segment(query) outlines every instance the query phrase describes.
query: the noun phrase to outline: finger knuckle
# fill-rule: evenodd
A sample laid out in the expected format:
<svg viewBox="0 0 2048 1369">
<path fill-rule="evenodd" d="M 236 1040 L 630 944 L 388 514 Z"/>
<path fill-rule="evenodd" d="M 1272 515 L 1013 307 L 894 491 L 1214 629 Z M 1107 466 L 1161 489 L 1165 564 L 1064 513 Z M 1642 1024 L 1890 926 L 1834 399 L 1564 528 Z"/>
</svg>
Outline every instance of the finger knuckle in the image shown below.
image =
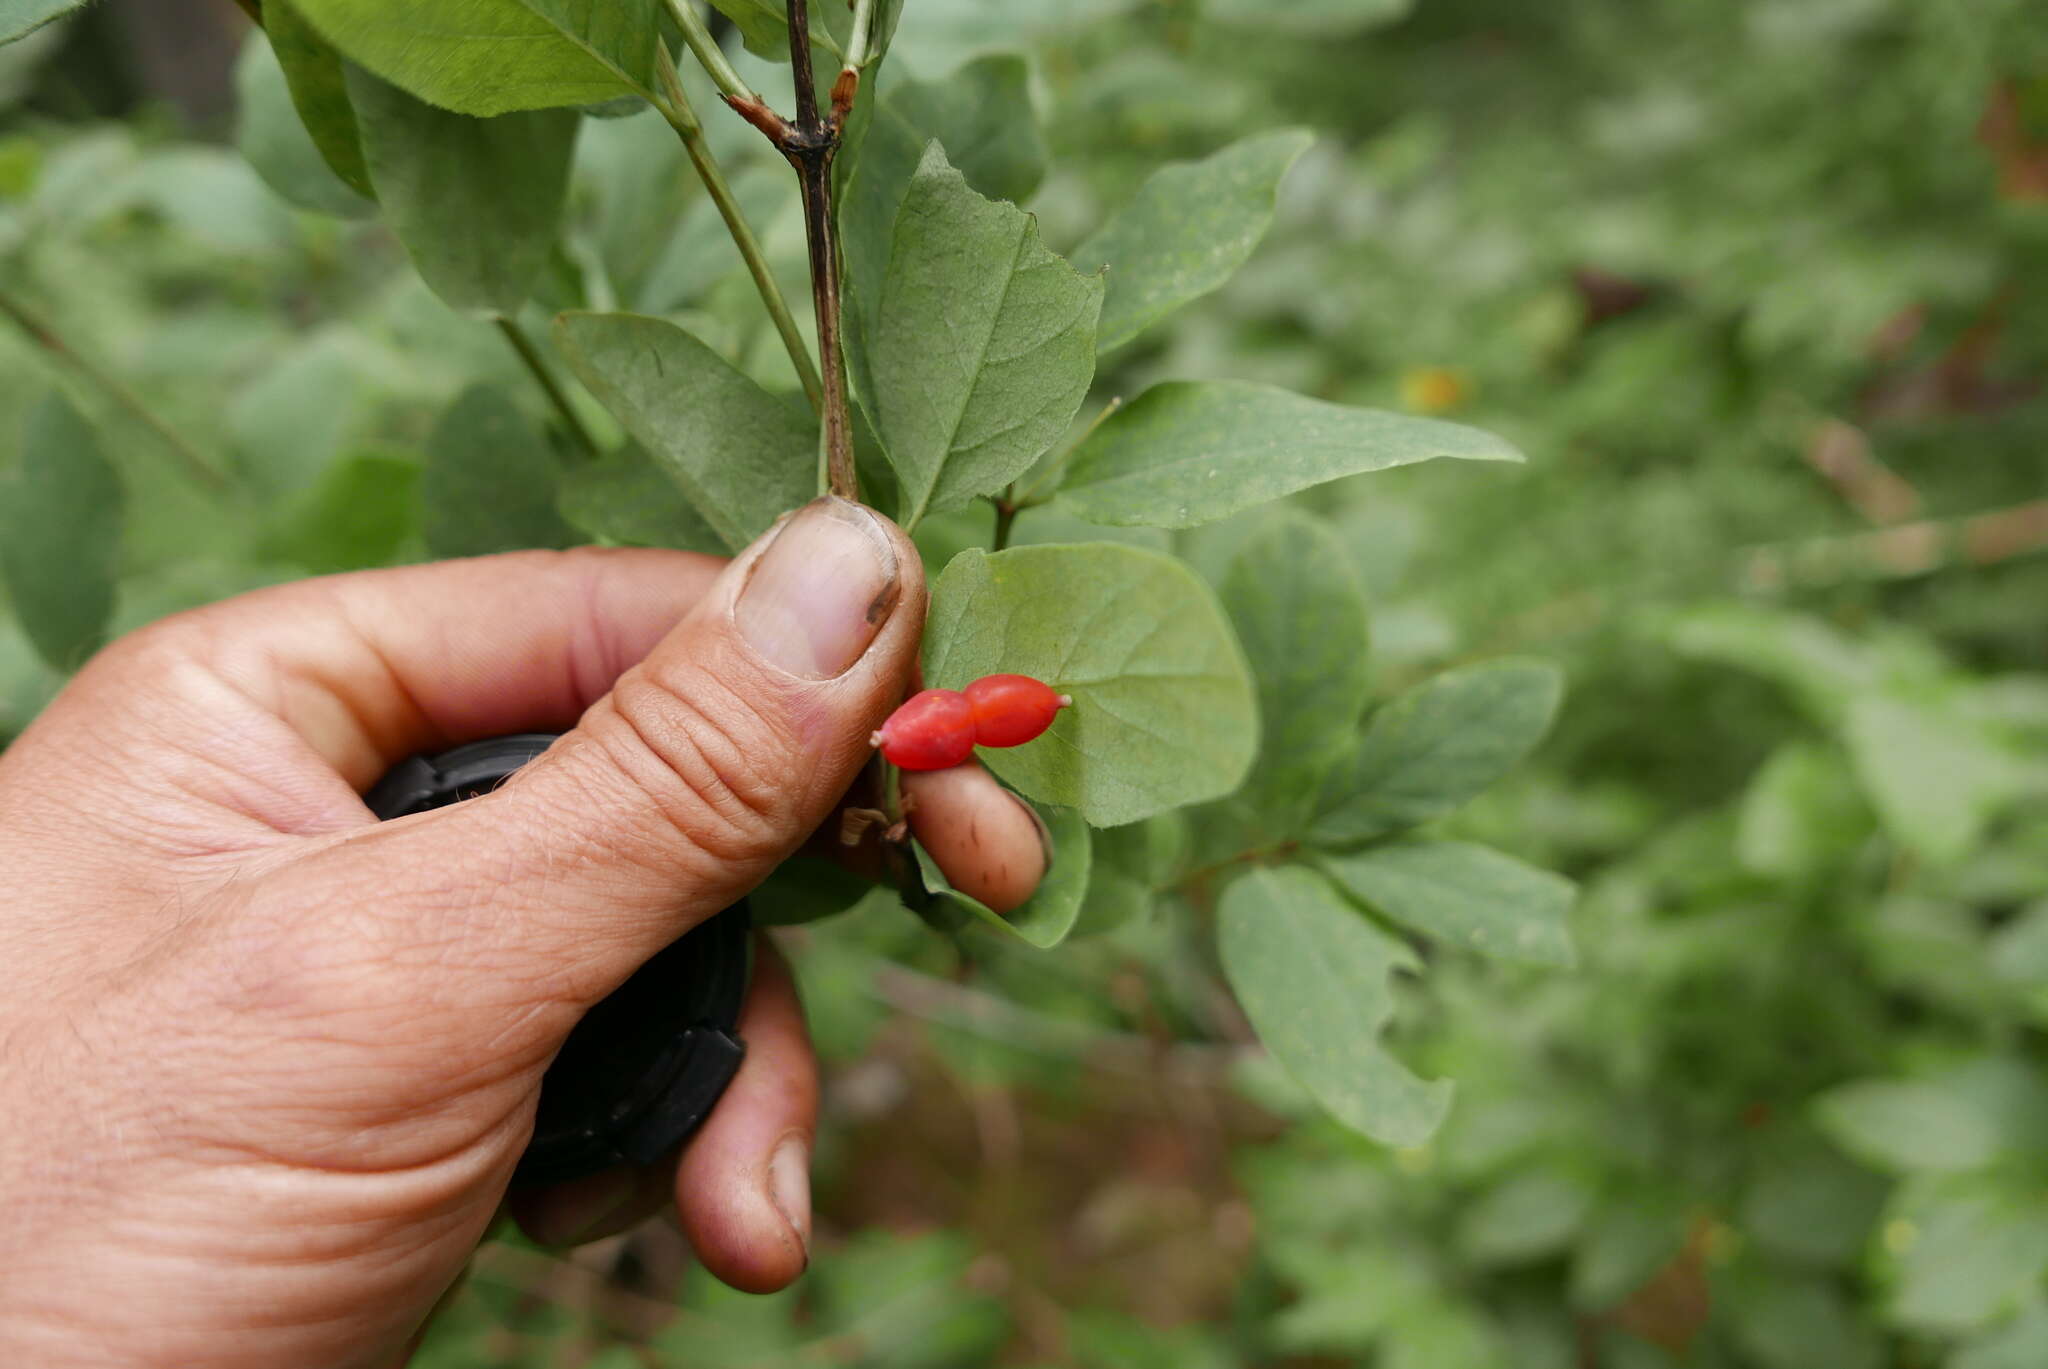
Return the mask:
<svg viewBox="0 0 2048 1369">
<path fill-rule="evenodd" d="M 784 840 L 793 749 L 786 727 L 769 709 L 691 667 L 662 672 L 642 666 L 621 679 L 611 695 L 611 706 L 620 726 L 610 730 L 617 743 L 611 756 L 620 771 L 635 783 L 663 825 L 709 857 L 725 863 L 758 859 L 778 849 Z"/>
</svg>

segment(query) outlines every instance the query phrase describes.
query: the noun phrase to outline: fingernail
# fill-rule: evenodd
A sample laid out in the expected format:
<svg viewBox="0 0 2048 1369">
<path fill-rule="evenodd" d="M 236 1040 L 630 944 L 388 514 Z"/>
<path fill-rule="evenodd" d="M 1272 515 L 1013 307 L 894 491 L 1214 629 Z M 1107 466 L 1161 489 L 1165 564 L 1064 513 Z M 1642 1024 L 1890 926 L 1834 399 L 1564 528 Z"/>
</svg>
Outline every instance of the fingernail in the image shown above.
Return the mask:
<svg viewBox="0 0 2048 1369">
<path fill-rule="evenodd" d="M 786 1221 L 802 1246 L 807 1265 L 810 1257 L 811 1237 L 811 1208 L 808 1142 L 802 1135 L 787 1136 L 778 1146 L 770 1161 L 768 1175 L 768 1198 Z"/>
<path fill-rule="evenodd" d="M 636 1199 L 637 1179 L 629 1172 L 615 1169 L 561 1184 L 541 1195 L 521 1216 L 520 1224 L 530 1238 L 541 1245 L 564 1246 L 576 1245 L 614 1219 L 624 1207 Z"/>
<path fill-rule="evenodd" d="M 862 656 L 897 604 L 901 587 L 895 547 L 876 516 L 863 506 L 830 496 L 806 505 L 785 523 L 756 562 L 734 610 L 741 635 L 768 661 L 788 673 L 814 679 L 832 678 L 845 672 Z"/>
</svg>

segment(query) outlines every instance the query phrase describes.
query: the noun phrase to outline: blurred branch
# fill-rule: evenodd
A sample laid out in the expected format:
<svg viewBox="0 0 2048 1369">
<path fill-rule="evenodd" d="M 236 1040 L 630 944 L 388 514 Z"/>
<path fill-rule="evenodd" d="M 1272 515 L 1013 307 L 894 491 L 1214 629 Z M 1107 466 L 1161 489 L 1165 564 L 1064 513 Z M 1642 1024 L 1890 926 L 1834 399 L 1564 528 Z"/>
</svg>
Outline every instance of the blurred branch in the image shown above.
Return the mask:
<svg viewBox="0 0 2048 1369">
<path fill-rule="evenodd" d="M 1753 548 L 1746 555 L 1739 572 L 1746 589 L 1771 591 L 1793 586 L 1831 583 L 1860 578 L 1906 578 L 1956 566 L 1984 566 L 2048 550 L 2048 499 L 1955 519 L 1918 521 L 1864 533 L 1811 539 L 1794 543 Z"/>
<path fill-rule="evenodd" d="M 257 27 L 262 27 L 264 22 L 261 10 L 261 0 L 233 0 L 237 5 Z"/>
<path fill-rule="evenodd" d="M 1160 1043 L 1129 1033 L 1103 1031 L 1099 1026 L 1050 1016 L 984 991 L 938 979 L 878 959 L 869 981 L 874 997 L 900 1012 L 1041 1055 L 1085 1060 L 1109 1070 L 1148 1079 L 1164 1077 L 1198 1085 L 1226 1087 L 1239 1060 L 1260 1053 L 1254 1048 L 1191 1042 Z"/>
<path fill-rule="evenodd" d="M 1917 490 L 1876 456 L 1864 430 L 1837 419 L 1827 418 L 1818 425 L 1801 451 L 1807 463 L 1832 484 L 1839 494 L 1866 519 L 1882 526 L 1896 523 L 1922 512 L 1922 500 Z"/>
<path fill-rule="evenodd" d="M 188 441 L 149 408 L 140 397 L 121 380 L 76 350 L 46 319 L 10 295 L 0 291 L 0 311 L 40 348 L 81 376 L 154 433 L 173 457 L 177 467 L 194 483 L 213 494 L 225 494 L 232 488 L 228 479 Z"/>
</svg>

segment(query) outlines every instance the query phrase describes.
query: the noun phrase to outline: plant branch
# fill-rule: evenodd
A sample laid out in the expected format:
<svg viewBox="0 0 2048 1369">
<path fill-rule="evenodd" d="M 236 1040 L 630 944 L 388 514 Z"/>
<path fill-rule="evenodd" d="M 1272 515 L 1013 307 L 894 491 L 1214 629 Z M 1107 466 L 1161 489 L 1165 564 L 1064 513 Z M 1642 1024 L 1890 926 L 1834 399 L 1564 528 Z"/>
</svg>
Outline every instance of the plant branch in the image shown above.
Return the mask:
<svg viewBox="0 0 2048 1369">
<path fill-rule="evenodd" d="M 696 11 L 693 0 L 666 0 L 667 6 L 692 54 L 728 100 L 740 100 L 758 104 L 760 99 L 745 83 L 732 66 Z"/>
<path fill-rule="evenodd" d="M 501 332 L 554 407 L 574 442 L 586 459 L 594 459 L 601 454 L 598 446 L 531 338 L 515 319 L 500 314 L 495 320 Z"/>
<path fill-rule="evenodd" d="M 742 257 L 789 356 L 813 412 L 823 411 L 823 389 L 819 374 L 789 306 L 773 276 L 764 251 L 710 149 L 665 45 L 658 52 L 658 66 L 667 99 L 659 108 L 676 133 Z"/>
<path fill-rule="evenodd" d="M 728 104 L 768 137 L 797 172 L 803 201 L 823 392 L 820 440 L 820 488 L 848 500 L 859 498 L 843 348 L 839 242 L 832 185 L 832 169 L 845 119 L 850 112 L 859 83 L 859 72 L 851 66 L 842 70 L 831 91 L 829 114 L 819 106 L 812 63 L 807 0 L 786 0 L 797 114 L 795 122 L 787 121 L 753 95 L 723 94 Z"/>
<path fill-rule="evenodd" d="M 4 314 L 31 340 L 59 361 L 66 364 L 102 391 L 109 399 L 154 432 L 174 458 L 181 472 L 195 484 L 216 496 L 230 492 L 230 481 L 184 437 L 150 409 L 140 397 L 121 380 L 76 350 L 49 322 L 12 296 L 0 291 L 0 314 Z"/>
</svg>

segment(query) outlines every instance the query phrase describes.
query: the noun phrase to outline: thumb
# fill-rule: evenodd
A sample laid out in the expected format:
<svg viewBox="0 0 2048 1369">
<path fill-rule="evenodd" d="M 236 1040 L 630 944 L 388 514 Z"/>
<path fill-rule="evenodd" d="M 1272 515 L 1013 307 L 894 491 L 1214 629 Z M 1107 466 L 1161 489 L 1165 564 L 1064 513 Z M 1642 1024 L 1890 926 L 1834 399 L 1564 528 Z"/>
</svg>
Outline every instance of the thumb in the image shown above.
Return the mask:
<svg viewBox="0 0 2048 1369">
<path fill-rule="evenodd" d="M 349 860 L 373 860 L 386 871 L 434 871 L 420 898 L 399 894 L 389 909 L 405 942 L 484 949 L 497 972 L 511 960 L 544 972 L 571 997 L 593 1002 L 674 938 L 749 892 L 827 816 L 872 752 L 867 737 L 902 697 L 914 664 L 926 609 L 921 561 L 903 531 L 862 505 L 828 497 L 801 508 L 736 558 L 683 620 L 584 714 L 577 726 L 501 789 L 473 801 L 363 831 L 346 844 Z"/>
</svg>

